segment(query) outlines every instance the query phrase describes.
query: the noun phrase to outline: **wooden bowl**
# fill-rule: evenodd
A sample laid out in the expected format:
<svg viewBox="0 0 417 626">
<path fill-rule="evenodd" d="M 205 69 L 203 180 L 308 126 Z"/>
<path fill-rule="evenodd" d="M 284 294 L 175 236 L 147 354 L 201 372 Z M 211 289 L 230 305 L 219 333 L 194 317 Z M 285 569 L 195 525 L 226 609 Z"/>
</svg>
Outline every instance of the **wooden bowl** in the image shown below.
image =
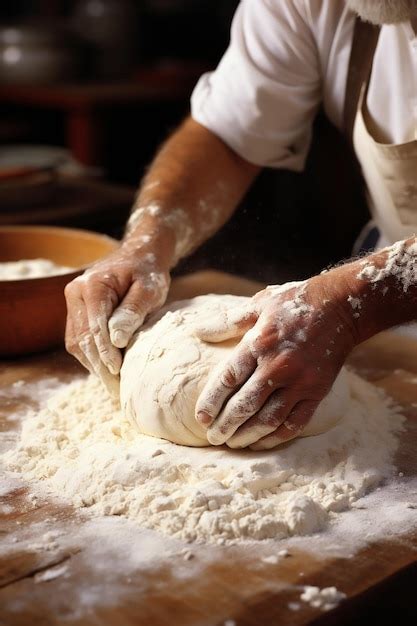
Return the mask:
<svg viewBox="0 0 417 626">
<path fill-rule="evenodd" d="M 60 265 L 74 267 L 73 271 L 61 275 L 17 280 L 0 281 L 0 357 L 9 357 L 44 351 L 63 345 L 66 316 L 66 307 L 64 295 L 64 287 L 93 263 L 116 249 L 119 245 L 117 241 L 104 235 L 82 230 L 53 227 L 19 226 L 15 227 L 0 227 L 0 262 L 39 258 L 49 259 Z"/>
</svg>

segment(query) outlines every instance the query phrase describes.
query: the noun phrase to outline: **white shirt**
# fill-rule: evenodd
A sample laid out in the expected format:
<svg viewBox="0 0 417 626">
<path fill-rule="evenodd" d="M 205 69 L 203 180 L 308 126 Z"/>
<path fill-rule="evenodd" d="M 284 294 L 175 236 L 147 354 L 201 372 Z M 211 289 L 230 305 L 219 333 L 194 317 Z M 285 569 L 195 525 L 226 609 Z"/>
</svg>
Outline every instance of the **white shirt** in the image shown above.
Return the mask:
<svg viewBox="0 0 417 626">
<path fill-rule="evenodd" d="M 241 0 L 233 22 L 230 45 L 216 70 L 202 76 L 195 89 L 191 101 L 193 118 L 209 129 L 246 160 L 262 166 L 302 170 L 310 143 L 312 122 L 321 102 L 329 119 L 342 130 L 345 91 L 355 15 L 347 9 L 345 0 Z M 385 143 L 403 143 L 417 138 L 417 39 L 410 23 L 383 26 L 375 54 L 367 104 L 373 124 L 372 133 L 376 140 Z"/>
</svg>

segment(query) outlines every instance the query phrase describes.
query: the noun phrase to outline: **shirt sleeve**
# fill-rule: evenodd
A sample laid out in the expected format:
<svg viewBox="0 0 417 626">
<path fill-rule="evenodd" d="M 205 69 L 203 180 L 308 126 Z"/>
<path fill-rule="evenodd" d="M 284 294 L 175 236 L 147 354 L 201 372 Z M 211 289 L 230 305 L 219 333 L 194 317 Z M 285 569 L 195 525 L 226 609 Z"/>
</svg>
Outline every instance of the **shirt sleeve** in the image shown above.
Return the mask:
<svg viewBox="0 0 417 626">
<path fill-rule="evenodd" d="M 317 49 L 304 2 L 300 0 L 242 0 L 233 19 L 230 44 L 216 70 L 201 77 L 192 95 L 191 102 L 192 117 L 219 137 L 238 154 L 248 161 L 258 165 L 299 171 L 303 169 L 311 138 L 312 123 L 321 100 L 321 80 Z"/>
</svg>

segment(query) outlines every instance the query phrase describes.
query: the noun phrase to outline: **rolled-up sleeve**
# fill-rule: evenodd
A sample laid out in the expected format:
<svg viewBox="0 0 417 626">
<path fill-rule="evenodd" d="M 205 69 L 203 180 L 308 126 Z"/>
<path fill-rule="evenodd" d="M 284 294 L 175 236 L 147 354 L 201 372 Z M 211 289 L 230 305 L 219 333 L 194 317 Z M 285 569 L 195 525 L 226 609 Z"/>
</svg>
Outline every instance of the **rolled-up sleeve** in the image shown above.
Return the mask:
<svg viewBox="0 0 417 626">
<path fill-rule="evenodd" d="M 192 95 L 191 104 L 192 117 L 219 137 L 238 154 L 248 161 L 258 165 L 299 171 L 303 169 L 311 138 L 312 123 L 321 99 L 321 81 L 317 49 L 310 25 L 305 2 L 300 0 L 242 0 L 233 19 L 230 45 L 215 71 L 202 76 Z"/>
</svg>

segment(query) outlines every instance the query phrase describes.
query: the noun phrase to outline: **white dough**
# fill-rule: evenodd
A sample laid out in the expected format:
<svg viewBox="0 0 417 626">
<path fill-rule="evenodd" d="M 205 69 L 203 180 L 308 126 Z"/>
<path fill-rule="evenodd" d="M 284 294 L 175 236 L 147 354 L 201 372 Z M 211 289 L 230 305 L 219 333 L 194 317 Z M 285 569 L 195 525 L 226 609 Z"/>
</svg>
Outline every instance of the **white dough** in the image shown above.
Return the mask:
<svg viewBox="0 0 417 626">
<path fill-rule="evenodd" d="M 248 298 L 222 295 L 207 295 L 171 304 L 152 317 L 133 339 L 126 353 L 121 372 L 121 404 L 123 412 L 141 433 L 165 439 L 178 444 L 193 446 L 209 446 L 205 430 L 195 419 L 194 415 L 196 402 L 210 374 L 224 359 L 228 358 L 238 340 L 215 343 L 203 342 L 194 335 L 193 328 L 197 325 L 204 326 L 204 320 L 211 321 L 217 317 L 224 317 L 231 308 L 245 304 Z M 350 393 L 346 378 L 346 371 L 342 369 L 330 392 L 322 402 L 301 436 L 317 435 L 330 429 L 341 420 L 349 407 Z"/>
</svg>

